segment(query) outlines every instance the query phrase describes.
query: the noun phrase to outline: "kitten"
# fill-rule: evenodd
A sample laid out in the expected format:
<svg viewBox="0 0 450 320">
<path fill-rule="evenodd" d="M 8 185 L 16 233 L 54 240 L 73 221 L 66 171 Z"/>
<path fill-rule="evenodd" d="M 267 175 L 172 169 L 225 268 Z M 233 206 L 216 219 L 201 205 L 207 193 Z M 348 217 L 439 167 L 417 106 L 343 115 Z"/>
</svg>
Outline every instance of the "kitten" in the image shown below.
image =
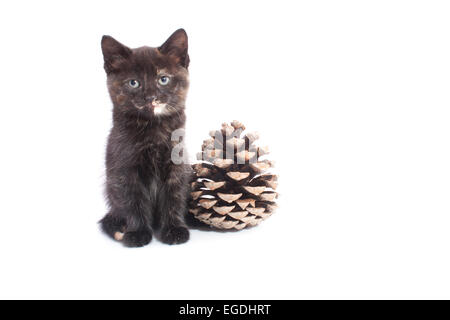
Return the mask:
<svg viewBox="0 0 450 320">
<path fill-rule="evenodd" d="M 185 100 L 189 84 L 188 75 L 188 67 L 189 63 L 187 34 L 182 28 L 173 33 L 163 45 L 157 48 L 145 47 L 130 49 L 109 36 L 103 36 L 101 44 L 104 58 L 104 66 L 107 76 L 107 85 L 113 104 L 113 125 L 108 140 L 106 156 L 106 190 L 109 212 L 101 221 L 102 229 L 110 236 L 130 247 L 138 247 L 146 245 L 151 241 L 153 231 L 159 231 L 159 237 L 162 242 L 169 244 L 179 244 L 188 241 L 189 233 L 184 218 L 187 211 L 187 197 L 191 171 L 189 166 L 184 164 L 178 165 L 171 161 L 171 154 L 174 147 L 171 137 L 172 131 L 185 127 Z"/>
</svg>

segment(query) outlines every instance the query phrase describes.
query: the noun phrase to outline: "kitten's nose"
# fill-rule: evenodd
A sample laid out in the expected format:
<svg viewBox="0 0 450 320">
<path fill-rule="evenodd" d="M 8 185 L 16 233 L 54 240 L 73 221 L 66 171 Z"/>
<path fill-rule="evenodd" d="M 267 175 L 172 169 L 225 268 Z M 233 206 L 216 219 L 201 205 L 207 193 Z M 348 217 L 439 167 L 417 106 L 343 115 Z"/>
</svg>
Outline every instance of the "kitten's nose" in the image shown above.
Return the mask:
<svg viewBox="0 0 450 320">
<path fill-rule="evenodd" d="M 146 102 L 150 102 L 149 103 L 153 102 L 156 98 L 156 96 L 152 96 L 154 95 L 150 96 L 147 96 L 146 98 Z"/>
</svg>

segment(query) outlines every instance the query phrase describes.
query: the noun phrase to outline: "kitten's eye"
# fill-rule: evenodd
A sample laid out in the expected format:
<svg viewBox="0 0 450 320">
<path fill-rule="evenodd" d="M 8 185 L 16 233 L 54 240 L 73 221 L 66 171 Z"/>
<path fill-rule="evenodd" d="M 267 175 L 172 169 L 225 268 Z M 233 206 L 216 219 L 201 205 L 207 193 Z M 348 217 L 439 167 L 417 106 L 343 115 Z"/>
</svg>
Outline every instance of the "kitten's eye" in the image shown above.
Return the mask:
<svg viewBox="0 0 450 320">
<path fill-rule="evenodd" d="M 133 79 L 128 82 L 128 83 L 130 87 L 134 88 L 138 88 L 140 85 L 139 81 Z"/>
<path fill-rule="evenodd" d="M 163 86 L 168 84 L 170 80 L 171 79 L 167 76 L 161 76 L 158 81 L 160 85 L 164 85 Z"/>
</svg>

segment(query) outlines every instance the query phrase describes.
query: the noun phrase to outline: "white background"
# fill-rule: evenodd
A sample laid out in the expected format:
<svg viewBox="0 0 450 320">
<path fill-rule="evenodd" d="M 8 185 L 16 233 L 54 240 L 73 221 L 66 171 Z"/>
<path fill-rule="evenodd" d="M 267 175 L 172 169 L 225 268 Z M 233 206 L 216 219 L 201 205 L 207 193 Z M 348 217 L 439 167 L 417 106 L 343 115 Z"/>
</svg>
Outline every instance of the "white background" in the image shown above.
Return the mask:
<svg viewBox="0 0 450 320">
<path fill-rule="evenodd" d="M 3 1 L 0 7 L 0 134 L 1 138 L 0 215 L 0 298 L 89 298 L 203 299 L 354 298 L 450 298 L 450 194 L 450 41 L 450 7 L 447 1 L 229 1 L 223 2 L 203 1 Z M 187 105 L 189 150 L 194 155 L 211 129 L 218 128 L 222 122 L 237 119 L 261 134 L 263 141 L 271 147 L 280 175 L 280 210 L 257 228 L 236 233 L 192 232 L 189 244 L 167 247 L 155 240 L 147 247 L 130 250 L 102 235 L 96 222 L 107 212 L 103 196 L 105 142 L 111 123 L 111 105 L 106 88 L 100 44 L 101 35 L 109 34 L 133 48 L 143 45 L 158 46 L 177 28 L 184 27 L 190 36 L 191 88 Z"/>
</svg>

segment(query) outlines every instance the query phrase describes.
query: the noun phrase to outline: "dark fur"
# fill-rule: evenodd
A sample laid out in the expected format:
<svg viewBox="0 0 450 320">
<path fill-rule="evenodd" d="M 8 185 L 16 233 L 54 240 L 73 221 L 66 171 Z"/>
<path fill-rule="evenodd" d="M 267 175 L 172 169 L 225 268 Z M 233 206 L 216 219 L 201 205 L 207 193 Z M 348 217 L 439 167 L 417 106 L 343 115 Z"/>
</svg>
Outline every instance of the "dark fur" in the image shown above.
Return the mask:
<svg viewBox="0 0 450 320">
<path fill-rule="evenodd" d="M 189 238 L 189 232 L 184 221 L 191 168 L 187 165 L 176 165 L 171 160 L 171 153 L 175 143 L 171 141 L 171 135 L 174 130 L 185 127 L 185 102 L 188 85 L 188 72 L 189 58 L 187 52 L 187 34 L 181 29 L 175 32 L 160 48 L 143 47 L 135 49 L 130 49 L 108 36 L 103 37 L 102 44 L 108 88 L 113 104 L 113 124 L 108 141 L 106 157 L 106 193 L 110 211 L 101 221 L 103 230 L 112 237 L 118 231 L 124 233 L 123 241 L 126 246 L 135 247 L 146 245 L 151 241 L 153 232 L 159 230 L 159 238 L 165 243 L 172 244 L 185 243 Z M 164 114 L 155 115 L 150 103 L 155 99 L 168 104 Z M 167 86 L 158 85 L 158 71 L 163 70 L 173 76 Z M 133 89 L 126 84 L 129 79 L 137 79 L 141 84 L 140 89 Z"/>
</svg>

